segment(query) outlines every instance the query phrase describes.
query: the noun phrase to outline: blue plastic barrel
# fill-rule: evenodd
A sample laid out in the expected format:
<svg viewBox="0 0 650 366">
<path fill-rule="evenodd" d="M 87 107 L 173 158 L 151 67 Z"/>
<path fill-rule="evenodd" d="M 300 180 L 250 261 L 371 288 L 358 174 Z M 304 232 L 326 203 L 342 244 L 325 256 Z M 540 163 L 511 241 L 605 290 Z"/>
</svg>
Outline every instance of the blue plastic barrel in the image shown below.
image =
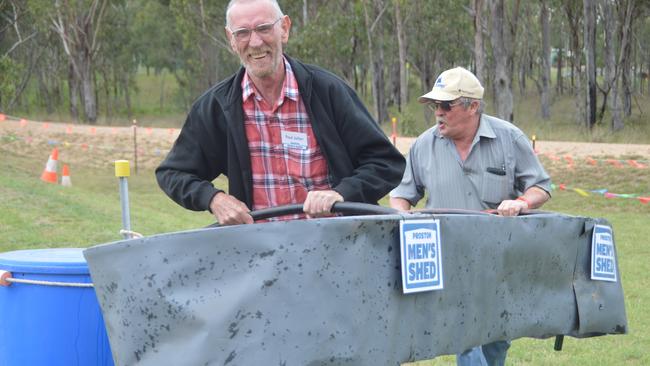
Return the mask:
<svg viewBox="0 0 650 366">
<path fill-rule="evenodd" d="M 13 280 L 43 281 L 43 284 L 22 283 L 12 282 L 7 286 L 0 286 L 0 365 L 7 366 L 72 366 L 76 365 L 91 366 L 97 365 L 112 366 L 113 362 L 104 322 L 94 289 L 77 285 L 91 282 L 87 264 L 80 248 L 60 248 L 56 249 L 25 250 L 0 253 L 0 270 L 10 272 Z M 75 286 L 45 285 L 53 282 L 63 282 Z"/>
</svg>

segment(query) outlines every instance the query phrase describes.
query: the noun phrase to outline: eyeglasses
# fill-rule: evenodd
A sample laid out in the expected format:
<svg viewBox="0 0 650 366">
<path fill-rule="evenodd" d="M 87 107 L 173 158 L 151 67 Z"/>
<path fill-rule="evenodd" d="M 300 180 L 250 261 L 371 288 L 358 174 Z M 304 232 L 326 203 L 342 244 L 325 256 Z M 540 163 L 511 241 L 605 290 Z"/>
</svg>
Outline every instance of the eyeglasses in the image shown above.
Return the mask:
<svg viewBox="0 0 650 366">
<path fill-rule="evenodd" d="M 234 38 L 239 42 L 244 42 L 249 40 L 253 32 L 257 33 L 258 35 L 265 36 L 270 34 L 275 24 L 279 22 L 282 18 L 281 16 L 273 22 L 260 24 L 253 28 L 252 29 L 248 28 L 240 28 L 236 30 L 233 30 L 229 28 Z"/>
<path fill-rule="evenodd" d="M 455 106 L 462 104 L 464 102 L 461 100 L 457 101 L 459 102 L 453 103 L 449 101 L 435 101 L 427 104 L 427 107 L 434 112 L 436 112 L 438 108 L 442 109 L 443 111 L 448 112 Z"/>
</svg>

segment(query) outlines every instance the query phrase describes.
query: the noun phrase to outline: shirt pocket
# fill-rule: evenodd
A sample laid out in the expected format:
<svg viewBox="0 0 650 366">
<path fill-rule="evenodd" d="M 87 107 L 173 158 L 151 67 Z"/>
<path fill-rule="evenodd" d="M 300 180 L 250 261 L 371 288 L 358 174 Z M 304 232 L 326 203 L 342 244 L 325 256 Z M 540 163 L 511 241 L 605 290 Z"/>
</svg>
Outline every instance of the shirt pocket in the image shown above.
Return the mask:
<svg viewBox="0 0 650 366">
<path fill-rule="evenodd" d="M 494 204 L 499 204 L 503 200 L 508 198 L 508 179 L 507 175 L 499 175 L 491 173 L 486 171 L 487 172 L 483 172 L 483 177 L 481 191 L 481 198 L 484 202 Z"/>
<path fill-rule="evenodd" d="M 320 188 L 327 187 L 328 177 L 328 170 L 326 161 L 319 147 L 314 148 L 300 149 L 287 149 L 287 172 L 294 180 L 302 182 L 309 190 L 316 188 Z"/>
</svg>

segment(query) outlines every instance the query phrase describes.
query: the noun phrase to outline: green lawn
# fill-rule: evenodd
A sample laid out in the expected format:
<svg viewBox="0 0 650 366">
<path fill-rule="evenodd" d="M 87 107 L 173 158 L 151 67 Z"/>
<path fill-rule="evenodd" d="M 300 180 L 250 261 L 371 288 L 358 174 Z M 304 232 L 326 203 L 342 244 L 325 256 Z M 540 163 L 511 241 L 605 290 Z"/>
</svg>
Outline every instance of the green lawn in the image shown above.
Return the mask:
<svg viewBox="0 0 650 366">
<path fill-rule="evenodd" d="M 20 143 L 0 129 L 0 252 L 22 249 L 57 247 L 86 247 L 120 239 L 121 220 L 118 181 L 114 176 L 112 159 L 72 167 L 73 188 L 43 183 L 39 179 L 49 147 L 38 156 L 21 153 L 15 146 Z M 563 352 L 553 352 L 553 339 L 543 340 L 521 339 L 512 343 L 508 365 L 649 365 L 650 359 L 647 350 L 650 344 L 650 315 L 647 310 L 650 306 L 650 252 L 650 204 L 641 204 L 638 200 L 621 198 L 607 199 L 600 195 L 583 197 L 572 191 L 557 191 L 544 209 L 571 214 L 606 218 L 613 224 L 625 294 L 630 334 L 578 340 L 566 337 Z M 626 129 L 615 134 L 609 132 L 609 115 L 592 130 L 585 130 L 577 119 L 575 103 L 571 95 L 553 96 L 551 121 L 542 120 L 539 113 L 538 94 L 531 85 L 525 93 L 515 90 L 515 124 L 540 141 L 584 141 L 650 144 L 650 128 L 647 106 L 650 102 L 650 95 L 636 95 L 632 117 L 626 120 Z M 162 193 L 155 182 L 152 168 L 141 168 L 139 174 L 128 178 L 131 211 L 132 229 L 146 235 L 197 228 L 213 223 L 213 217 L 205 212 L 190 212 L 179 207 Z M 132 95 L 135 117 L 141 127 L 180 127 L 185 117 L 185 107 L 180 103 L 178 83 L 170 73 L 155 75 L 141 72 L 137 76 L 137 88 Z M 555 183 L 587 190 L 607 188 L 610 192 L 650 195 L 650 169 L 617 168 L 601 165 L 596 167 L 578 166 L 572 170 L 551 161 L 544 160 Z M 401 114 L 391 106 L 389 116 L 398 118 L 399 135 L 414 136 L 432 125 L 424 117 L 424 108 L 416 101 L 422 90 L 414 85 L 409 96 L 409 102 Z M 33 120 L 70 121 L 67 111 L 61 110 L 53 114 L 30 110 L 30 115 L 20 116 Z M 131 125 L 125 116 L 108 118 L 100 116 L 98 123 L 108 125 Z M 456 364 L 453 356 L 447 356 L 431 361 L 418 362 L 418 366 Z M 491 94 L 486 94 L 486 113 L 493 113 Z M 383 120 L 383 128 L 390 136 L 391 124 Z M 225 188 L 225 182 L 222 178 L 217 184 Z M 380 203 L 387 205 L 386 198 Z"/>
<path fill-rule="evenodd" d="M 75 166 L 71 187 L 43 183 L 38 179 L 44 164 L 43 157 L 23 156 L 13 151 L 11 143 L 3 143 L 0 150 L 0 252 L 21 249 L 56 247 L 85 247 L 120 239 L 121 218 L 118 183 L 112 164 L 106 163 L 103 168 Z M 622 282 L 624 286 L 630 334 L 621 336 L 608 336 L 580 340 L 567 337 L 562 352 L 553 352 L 553 339 L 544 340 L 522 339 L 514 341 L 508 361 L 509 365 L 616 365 L 620 364 L 643 365 L 650 364 L 650 356 L 647 351 L 650 344 L 650 315 L 647 310 L 650 306 L 650 244 L 650 206 L 634 199 L 616 198 L 608 199 L 596 194 L 585 198 L 572 191 L 553 191 L 553 199 L 543 208 L 546 210 L 593 217 L 604 217 L 613 224 L 618 251 Z M 204 212 L 190 212 L 179 207 L 162 193 L 155 182 L 152 168 L 141 168 L 139 174 L 128 178 L 132 224 L 132 229 L 145 235 L 204 227 L 213 222 L 212 216 Z M 587 190 L 606 188 L 613 192 L 650 195 L 650 169 L 616 168 L 606 165 L 595 167 L 584 165 L 571 170 L 561 164 L 543 160 L 555 182 Z M 432 361 L 417 362 L 418 366 L 455 364 L 453 356 L 445 356 Z M 221 179 L 217 185 L 225 185 Z"/>
<path fill-rule="evenodd" d="M 572 191 L 555 190 L 552 199 L 542 208 L 546 210 L 582 216 L 606 218 L 613 225 L 626 304 L 629 334 L 581 339 L 565 337 L 562 352 L 553 351 L 554 338 L 543 340 L 525 338 L 513 341 L 507 361 L 509 365 L 650 365 L 650 355 L 647 348 L 650 343 L 650 314 L 646 311 L 650 304 L 650 242 L 650 205 L 631 198 L 605 198 L 601 195 L 593 194 L 589 197 L 583 197 Z M 650 169 L 616 168 L 611 166 L 581 167 L 571 168 L 542 159 L 556 184 L 562 183 L 587 190 L 607 188 L 612 192 L 629 192 L 650 196 Z M 434 360 L 417 362 L 409 366 L 455 365 L 455 356 L 444 356 Z"/>
<path fill-rule="evenodd" d="M 18 156 L 5 149 L 0 160 L 0 210 L 2 214 L 0 218 L 0 251 L 49 247 L 83 247 L 121 239 L 119 233 L 122 223 L 118 180 L 111 165 L 104 170 L 76 165 L 71 176 L 73 187 L 67 187 L 44 183 L 38 179 L 43 168 L 44 162 Z M 212 217 L 204 212 L 192 212 L 182 209 L 164 195 L 157 186 L 152 170 L 141 169 L 139 174 L 128 177 L 132 229 L 145 235 L 196 228 L 213 223 Z"/>
</svg>

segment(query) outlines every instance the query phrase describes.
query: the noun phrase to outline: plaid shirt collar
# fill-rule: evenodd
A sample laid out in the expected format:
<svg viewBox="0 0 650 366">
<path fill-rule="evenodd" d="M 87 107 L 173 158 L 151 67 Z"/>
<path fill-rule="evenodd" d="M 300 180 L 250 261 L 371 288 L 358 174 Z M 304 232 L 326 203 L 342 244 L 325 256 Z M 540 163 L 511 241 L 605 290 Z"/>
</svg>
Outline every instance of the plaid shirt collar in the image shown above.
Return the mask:
<svg viewBox="0 0 650 366">
<path fill-rule="evenodd" d="M 285 98 L 288 98 L 294 101 L 297 101 L 299 96 L 298 84 L 290 64 L 283 55 L 283 59 L 285 71 L 285 77 L 283 83 L 282 90 L 278 100 L 276 102 L 275 106 L 281 106 Z M 245 71 L 242 81 L 242 93 L 243 101 L 246 102 L 250 96 L 254 96 L 259 102 L 262 98 L 256 87 L 249 76 L 248 71 Z"/>
</svg>

